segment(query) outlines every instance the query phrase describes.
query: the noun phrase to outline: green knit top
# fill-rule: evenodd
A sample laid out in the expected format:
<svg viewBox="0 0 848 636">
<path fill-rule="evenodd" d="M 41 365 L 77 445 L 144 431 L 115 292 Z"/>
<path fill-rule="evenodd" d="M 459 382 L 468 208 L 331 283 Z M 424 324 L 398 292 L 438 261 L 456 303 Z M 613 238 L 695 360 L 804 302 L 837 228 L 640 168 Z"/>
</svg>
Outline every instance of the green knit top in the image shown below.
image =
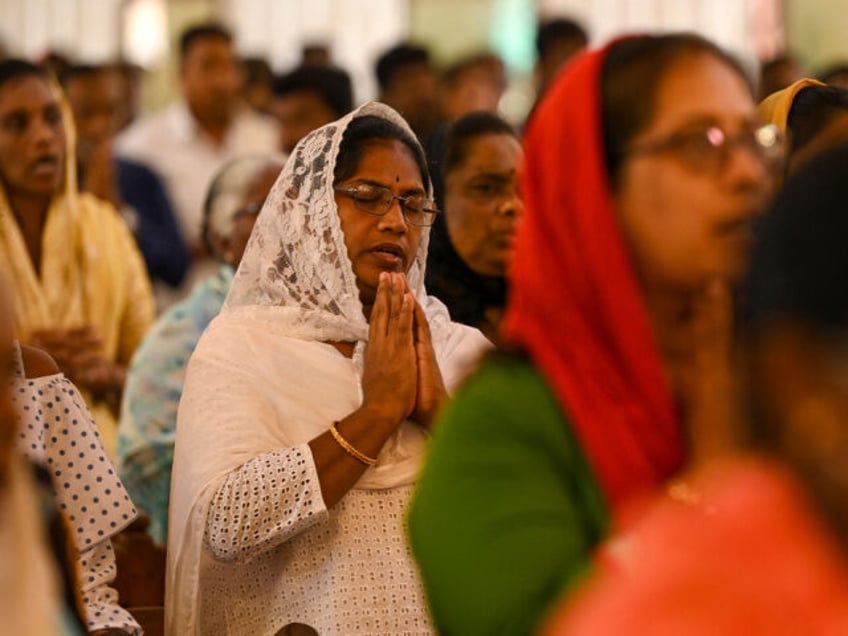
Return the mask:
<svg viewBox="0 0 848 636">
<path fill-rule="evenodd" d="M 442 634 L 470 636 L 503 634 L 513 636 L 534 633 L 552 603 L 587 571 L 595 548 L 605 536 L 609 513 L 590 466 L 549 385 L 528 359 L 514 355 L 498 354 L 488 359 L 453 399 L 438 420 L 408 517 L 411 545 L 421 571 L 437 630 Z"/>
</svg>

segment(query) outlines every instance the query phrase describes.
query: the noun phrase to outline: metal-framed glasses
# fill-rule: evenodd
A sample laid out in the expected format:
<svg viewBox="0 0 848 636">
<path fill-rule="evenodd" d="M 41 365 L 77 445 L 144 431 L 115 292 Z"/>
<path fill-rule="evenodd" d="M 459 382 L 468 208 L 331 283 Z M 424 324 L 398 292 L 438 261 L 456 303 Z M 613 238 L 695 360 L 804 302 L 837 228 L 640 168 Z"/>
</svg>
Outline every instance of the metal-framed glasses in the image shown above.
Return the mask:
<svg viewBox="0 0 848 636">
<path fill-rule="evenodd" d="M 746 149 L 770 168 L 776 169 L 782 164 L 784 157 L 784 137 L 776 125 L 770 124 L 753 129 L 744 130 L 731 134 L 716 125 L 690 128 L 673 133 L 664 138 L 631 146 L 625 154 L 641 154 L 671 153 L 678 157 L 686 167 L 695 172 L 719 173 L 726 168 L 733 150 L 738 147 Z"/>
<path fill-rule="evenodd" d="M 394 195 L 390 188 L 372 184 L 362 183 L 351 186 L 336 186 L 334 190 L 351 198 L 357 208 L 362 211 L 375 216 L 383 216 L 387 214 L 395 200 L 399 202 L 403 217 L 408 224 L 419 226 L 432 226 L 439 212 L 432 200 L 423 193 L 416 193 L 404 196 Z"/>
</svg>

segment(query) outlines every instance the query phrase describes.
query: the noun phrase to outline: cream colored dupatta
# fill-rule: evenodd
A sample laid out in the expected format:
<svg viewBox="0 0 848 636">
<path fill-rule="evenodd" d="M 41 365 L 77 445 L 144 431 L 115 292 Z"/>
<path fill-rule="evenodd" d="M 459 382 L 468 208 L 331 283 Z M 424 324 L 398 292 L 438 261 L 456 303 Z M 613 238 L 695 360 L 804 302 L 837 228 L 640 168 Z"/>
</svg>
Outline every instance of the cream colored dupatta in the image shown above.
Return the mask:
<svg viewBox="0 0 848 636">
<path fill-rule="evenodd" d="M 0 179 L 0 267 L 8 279 L 18 337 L 23 344 L 31 343 L 32 332 L 40 329 L 76 327 L 93 323 L 103 341 L 104 354 L 110 361 L 127 362 L 155 317 L 155 309 L 147 275 L 135 242 L 116 210 L 109 204 L 77 190 L 75 155 L 75 133 L 68 107 L 58 88 L 53 86 L 60 101 L 66 138 L 65 174 L 63 184 L 51 202 L 43 232 L 40 276 L 33 265 L 17 220 L 11 208 L 4 185 Z M 106 405 L 92 401 L 91 396 L 84 393 L 109 450 L 114 447 L 115 418 Z"/>
</svg>

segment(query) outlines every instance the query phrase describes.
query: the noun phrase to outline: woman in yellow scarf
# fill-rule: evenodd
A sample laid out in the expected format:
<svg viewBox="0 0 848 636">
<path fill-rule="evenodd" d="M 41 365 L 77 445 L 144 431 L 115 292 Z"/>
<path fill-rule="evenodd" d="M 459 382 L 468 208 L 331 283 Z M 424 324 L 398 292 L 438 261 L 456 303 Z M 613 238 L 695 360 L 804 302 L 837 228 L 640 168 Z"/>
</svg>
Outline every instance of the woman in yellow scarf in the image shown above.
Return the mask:
<svg viewBox="0 0 848 636">
<path fill-rule="evenodd" d="M 758 108 L 761 117 L 767 122 L 778 126 L 789 142 L 787 146 L 786 175 L 790 175 L 813 157 L 830 148 L 848 141 L 848 89 L 824 84 L 816 79 L 801 79 L 787 87 L 768 96 L 760 104 Z"/>
<path fill-rule="evenodd" d="M 124 381 L 125 366 L 154 318 L 155 310 L 149 281 L 133 238 L 112 206 L 77 190 L 73 146 L 73 126 L 60 94 L 43 69 L 21 60 L 6 60 L 0 64 L 0 266 L 7 276 L 12 291 L 16 329 L 21 342 L 44 348 L 55 358 L 62 371 L 83 391 L 109 451 L 114 449 L 117 410 Z"/>
</svg>

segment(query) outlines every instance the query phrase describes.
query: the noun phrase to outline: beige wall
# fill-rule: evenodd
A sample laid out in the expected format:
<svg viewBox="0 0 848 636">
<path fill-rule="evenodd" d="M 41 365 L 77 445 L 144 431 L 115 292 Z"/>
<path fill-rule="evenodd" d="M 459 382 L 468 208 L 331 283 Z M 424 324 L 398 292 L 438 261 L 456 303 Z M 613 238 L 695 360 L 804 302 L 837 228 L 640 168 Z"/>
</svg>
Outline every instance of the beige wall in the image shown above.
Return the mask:
<svg viewBox="0 0 848 636">
<path fill-rule="evenodd" d="M 489 34 L 492 11 L 491 0 L 413 0 L 410 4 L 410 26 L 412 39 L 430 46 L 437 63 L 448 64 L 465 55 L 487 49 L 489 45 Z"/>
<path fill-rule="evenodd" d="M 848 60 L 848 2 L 844 0 L 786 0 L 787 31 L 789 47 L 811 71 L 816 71 L 823 66 L 839 60 Z"/>
<path fill-rule="evenodd" d="M 218 18 L 234 30 L 239 48 L 244 53 L 264 55 L 278 71 L 287 70 L 299 61 L 302 43 L 312 40 L 327 40 L 331 45 L 333 57 L 353 76 L 357 100 L 374 99 L 376 89 L 373 74 L 373 62 L 379 52 L 405 37 L 410 19 L 406 9 L 409 0 L 167 0 L 167 14 L 171 51 L 166 61 L 150 71 L 145 80 L 143 104 L 145 111 L 157 110 L 179 95 L 177 76 L 178 70 L 177 40 L 184 27 L 202 20 Z M 468 0 L 455 0 L 463 4 Z"/>
<path fill-rule="evenodd" d="M 172 51 L 165 61 L 145 74 L 142 92 L 142 102 L 141 107 L 143 112 L 156 111 L 171 102 L 179 94 L 178 73 L 178 42 L 181 32 L 189 25 L 206 20 L 215 19 L 217 12 L 217 3 L 213 0 L 181 0 L 177 2 L 167 2 L 169 40 Z"/>
</svg>

